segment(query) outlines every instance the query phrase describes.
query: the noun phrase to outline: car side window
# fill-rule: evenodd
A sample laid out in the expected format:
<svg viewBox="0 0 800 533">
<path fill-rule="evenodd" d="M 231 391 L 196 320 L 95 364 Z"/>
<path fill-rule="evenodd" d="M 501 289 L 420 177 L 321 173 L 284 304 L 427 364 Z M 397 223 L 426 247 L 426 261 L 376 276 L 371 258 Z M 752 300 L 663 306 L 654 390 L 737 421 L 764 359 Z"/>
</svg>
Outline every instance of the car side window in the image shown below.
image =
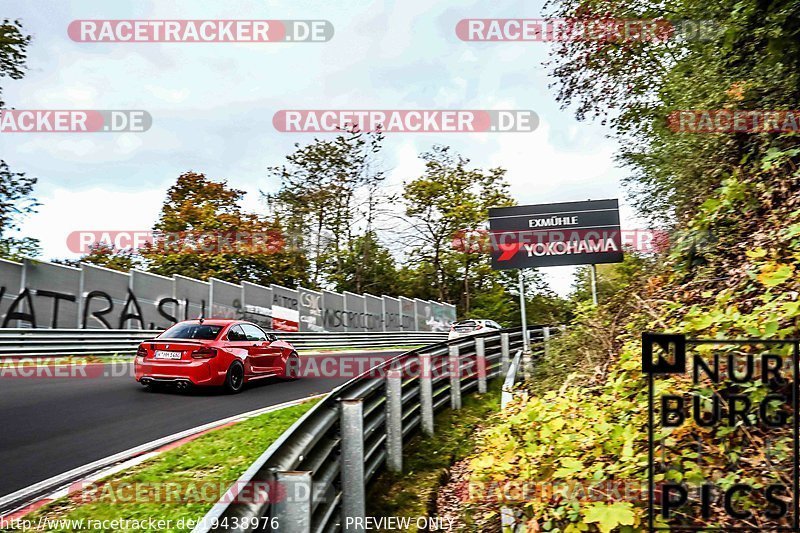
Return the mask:
<svg viewBox="0 0 800 533">
<path fill-rule="evenodd" d="M 266 334 L 259 328 L 255 326 L 248 324 L 242 324 L 241 327 L 244 332 L 247 341 L 266 341 Z"/>
<path fill-rule="evenodd" d="M 246 336 L 242 330 L 240 325 L 236 325 L 231 327 L 227 335 L 227 339 L 230 341 L 244 341 L 248 340 Z"/>
</svg>

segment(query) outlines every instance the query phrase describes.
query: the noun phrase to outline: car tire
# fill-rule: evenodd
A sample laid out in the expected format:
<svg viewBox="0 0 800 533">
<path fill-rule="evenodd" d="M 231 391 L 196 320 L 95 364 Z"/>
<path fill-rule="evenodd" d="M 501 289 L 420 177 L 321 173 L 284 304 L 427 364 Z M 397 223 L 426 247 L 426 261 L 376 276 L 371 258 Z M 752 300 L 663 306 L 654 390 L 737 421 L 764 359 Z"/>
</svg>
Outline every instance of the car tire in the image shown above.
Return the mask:
<svg viewBox="0 0 800 533">
<path fill-rule="evenodd" d="M 229 368 L 226 375 L 224 386 L 226 392 L 230 394 L 235 394 L 240 392 L 244 385 L 244 368 L 240 361 L 234 361 Z"/>
<path fill-rule="evenodd" d="M 291 381 L 299 379 L 299 374 L 300 360 L 299 356 L 296 352 L 292 352 L 287 358 L 285 363 L 284 368 L 282 379 L 287 381 Z"/>
</svg>

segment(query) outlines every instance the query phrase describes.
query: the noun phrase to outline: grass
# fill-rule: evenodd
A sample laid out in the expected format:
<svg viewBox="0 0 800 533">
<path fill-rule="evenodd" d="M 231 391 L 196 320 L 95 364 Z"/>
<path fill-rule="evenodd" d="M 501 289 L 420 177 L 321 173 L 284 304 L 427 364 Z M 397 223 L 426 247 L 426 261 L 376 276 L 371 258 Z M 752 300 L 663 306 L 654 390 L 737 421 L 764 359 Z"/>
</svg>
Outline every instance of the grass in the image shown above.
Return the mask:
<svg viewBox="0 0 800 533">
<path fill-rule="evenodd" d="M 475 444 L 471 438 L 493 413 L 499 413 L 502 381 L 498 379 L 491 381 L 486 395 L 472 394 L 463 398 L 462 409 L 458 411 L 446 410 L 435 418 L 435 435 L 431 437 L 420 435 L 413 438 L 403 451 L 403 474 L 396 474 L 386 471 L 380 474 L 370 489 L 367 505 L 367 516 L 400 516 L 412 518 L 410 531 L 416 531 L 415 523 L 417 518 L 431 515 L 438 489 L 447 481 L 449 468 L 456 462 L 466 457 L 473 451 Z"/>
<path fill-rule="evenodd" d="M 115 355 L 89 355 L 39 356 L 25 356 L 25 355 L 0 358 L 0 367 L 15 368 L 31 366 L 36 367 L 70 365 L 83 365 L 99 363 L 106 364 L 120 362 L 133 362 L 134 355 L 113 354 Z"/>
<path fill-rule="evenodd" d="M 35 525 L 43 518 L 54 520 L 146 520 L 152 518 L 171 521 L 172 526 L 162 530 L 172 532 L 191 531 L 192 526 L 177 527 L 179 520 L 199 520 L 216 502 L 216 498 L 241 475 L 258 456 L 317 401 L 309 402 L 265 414 L 209 433 L 132 468 L 103 480 L 108 484 L 90 492 L 93 501 L 82 503 L 74 496 L 60 499 L 25 517 Z M 186 489 L 181 491 L 181 501 L 174 502 L 177 498 L 169 497 L 169 501 L 164 501 L 171 486 L 165 483 L 181 483 Z M 59 528 L 51 525 L 47 531 L 71 531 L 76 528 Z M 209 497 L 200 491 L 212 488 L 220 490 Z M 144 497 L 137 496 L 133 491 L 134 486 L 146 493 Z M 104 527 L 104 531 L 127 531 L 120 528 Z"/>
</svg>

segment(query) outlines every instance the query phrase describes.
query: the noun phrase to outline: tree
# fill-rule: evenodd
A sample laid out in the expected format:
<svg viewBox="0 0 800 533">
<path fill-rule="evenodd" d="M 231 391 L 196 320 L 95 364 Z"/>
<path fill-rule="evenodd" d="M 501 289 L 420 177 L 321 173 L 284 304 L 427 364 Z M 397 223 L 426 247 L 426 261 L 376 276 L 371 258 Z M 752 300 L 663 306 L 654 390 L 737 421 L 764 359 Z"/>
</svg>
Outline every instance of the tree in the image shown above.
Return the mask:
<svg viewBox="0 0 800 533">
<path fill-rule="evenodd" d="M 287 157 L 284 165 L 268 168 L 269 175 L 281 183 L 277 192 L 264 195 L 273 212 L 282 219 L 294 241 L 305 250 L 312 263 L 310 282 L 312 287 L 319 288 L 328 278 L 341 280 L 345 262 L 360 228 L 362 236 L 372 229 L 378 203 L 382 197 L 379 187 L 385 178 L 384 172 L 377 168 L 376 156 L 380 151 L 383 138 L 380 134 L 360 132 L 356 127 L 330 140 L 317 139 L 306 146 L 295 145 L 295 151 Z M 368 238 L 360 242 L 363 253 L 368 254 L 369 250 L 362 247 L 373 243 Z"/>
<path fill-rule="evenodd" d="M 0 160 L 0 256 L 9 259 L 19 259 L 23 256 L 35 256 L 39 254 L 38 240 L 31 238 L 15 238 L 12 233 L 19 230 L 19 219 L 33 212 L 38 204 L 32 197 L 33 188 L 37 180 L 22 173 L 12 172 L 4 160 Z M 21 79 L 24 75 L 27 56 L 27 47 L 31 39 L 30 35 L 24 35 L 20 21 L 4 19 L 0 27 L 0 78 Z M 2 87 L 0 87 L 0 108 L 6 107 L 2 97 Z"/>
<path fill-rule="evenodd" d="M 12 79 L 21 79 L 25 73 L 27 55 L 27 47 L 31 40 L 31 36 L 24 34 L 20 20 L 14 20 L 4 19 L 0 27 L 0 78 L 4 77 L 8 77 Z M 0 87 L 0 108 L 5 107 L 5 103 L 2 99 L 2 91 Z"/>
<path fill-rule="evenodd" d="M 89 252 L 77 259 L 52 259 L 53 263 L 76 267 L 80 267 L 81 263 L 86 263 L 106 268 L 123 272 L 128 272 L 135 268 L 141 268 L 141 259 L 134 250 L 118 250 L 114 246 L 104 243 L 97 243 L 90 246 Z"/>
<path fill-rule="evenodd" d="M 445 146 L 435 146 L 420 156 L 426 163 L 423 175 L 405 184 L 403 197 L 408 225 L 407 238 L 412 244 L 409 253 L 411 265 L 416 267 L 429 262 L 433 275 L 432 284 L 436 291 L 435 298 L 446 302 L 458 302 L 463 312 L 469 315 L 473 291 L 491 285 L 494 274 L 489 267 L 488 254 L 483 251 L 463 250 L 453 244 L 455 237 L 466 232 L 474 232 L 485 227 L 488 220 L 488 208 L 513 205 L 504 169 L 496 168 L 487 171 L 469 168 L 470 161 Z"/>
<path fill-rule="evenodd" d="M 128 272 L 141 266 L 140 261 L 133 250 L 118 250 L 111 246 L 101 243 L 97 243 L 91 247 L 90 251 L 75 262 L 75 267 L 82 263 L 86 263 L 124 272 Z"/>
<path fill-rule="evenodd" d="M 19 238 L 13 235 L 19 231 L 19 223 L 23 217 L 35 211 L 35 208 L 39 205 L 32 196 L 33 189 L 37 180 L 22 173 L 12 172 L 4 161 L 0 160 L 0 256 L 13 260 L 17 260 L 24 256 L 35 256 L 40 253 L 37 239 L 26 237 Z"/>
<path fill-rule="evenodd" d="M 399 289 L 395 261 L 389 250 L 379 242 L 377 234 L 373 231 L 368 231 L 365 235 L 359 236 L 352 240 L 342 257 L 342 263 L 340 271 L 333 274 L 330 279 L 337 291 L 348 291 L 358 293 L 366 292 L 377 295 L 386 294 L 396 294 Z"/>
<path fill-rule="evenodd" d="M 152 272 L 163 275 L 179 274 L 204 280 L 213 277 L 232 282 L 248 281 L 261 284 L 276 283 L 292 286 L 306 281 L 307 262 L 304 255 L 293 249 L 287 249 L 283 227 L 278 219 L 271 220 L 243 211 L 239 203 L 246 192 L 228 187 L 225 181 L 218 182 L 210 180 L 200 173 L 188 172 L 181 175 L 168 192 L 159 219 L 154 228 L 158 238 L 151 244 L 143 248 L 141 253 Z"/>
<path fill-rule="evenodd" d="M 668 33 L 655 40 L 567 40 L 556 45 L 550 65 L 558 90 L 558 99 L 564 106 L 575 105 L 578 119 L 590 116 L 607 120 L 621 142 L 620 162 L 632 169 L 627 181 L 632 198 L 643 213 L 656 220 L 687 221 L 727 178 L 761 173 L 761 162 L 771 151 L 788 155 L 774 168 L 774 177 L 792 175 L 800 161 L 800 154 L 786 154 L 798 145 L 796 134 L 783 135 L 746 133 L 713 135 L 677 133 L 668 127 L 668 116 L 677 110 L 727 109 L 796 109 L 800 101 L 800 7 L 796 2 L 764 2 L 727 0 L 711 3 L 700 0 L 681 0 L 669 3 L 647 2 L 624 3 L 613 0 L 568 0 L 550 4 L 553 16 L 581 20 L 596 18 L 631 20 L 660 19 L 665 25 L 664 12 L 674 21 L 700 21 L 713 28 L 701 35 Z"/>
</svg>

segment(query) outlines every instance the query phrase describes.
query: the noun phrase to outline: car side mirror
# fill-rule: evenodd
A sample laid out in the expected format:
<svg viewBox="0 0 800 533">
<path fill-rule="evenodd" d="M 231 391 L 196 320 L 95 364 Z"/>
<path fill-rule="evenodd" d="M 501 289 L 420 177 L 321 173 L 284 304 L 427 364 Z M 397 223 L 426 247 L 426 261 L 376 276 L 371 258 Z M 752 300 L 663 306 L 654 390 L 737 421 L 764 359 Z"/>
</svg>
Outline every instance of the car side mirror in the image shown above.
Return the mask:
<svg viewBox="0 0 800 533">
<path fill-rule="evenodd" d="M 275 334 L 269 333 L 266 337 L 268 342 L 274 342 L 278 340 L 277 336 Z"/>
</svg>

